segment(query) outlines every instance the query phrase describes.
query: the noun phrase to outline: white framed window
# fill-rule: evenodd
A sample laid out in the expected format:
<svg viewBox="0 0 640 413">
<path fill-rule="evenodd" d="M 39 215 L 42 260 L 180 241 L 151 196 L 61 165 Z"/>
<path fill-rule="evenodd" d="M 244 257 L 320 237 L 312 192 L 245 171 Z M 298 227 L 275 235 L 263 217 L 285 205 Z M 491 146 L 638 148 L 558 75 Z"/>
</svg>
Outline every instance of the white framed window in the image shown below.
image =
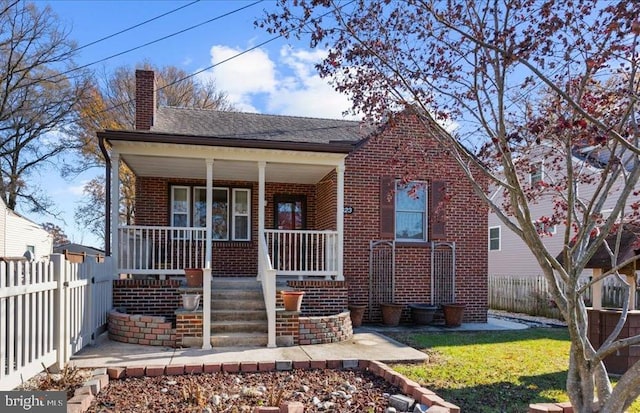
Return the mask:
<svg viewBox="0 0 640 413">
<path fill-rule="evenodd" d="M 186 227 L 190 226 L 190 187 L 184 186 L 171 186 L 171 226 L 176 227 Z M 178 239 L 184 239 L 189 235 L 185 231 L 179 230 L 177 231 L 172 231 L 173 238 Z"/>
<path fill-rule="evenodd" d="M 557 225 L 553 225 L 539 221 L 533 221 L 534 226 L 539 234 L 550 234 L 552 235 L 557 233 Z"/>
<path fill-rule="evenodd" d="M 404 183 L 400 181 L 396 181 L 395 188 L 395 239 L 403 241 L 427 241 L 427 186 L 425 182 L 415 181 Z"/>
<path fill-rule="evenodd" d="M 489 230 L 489 250 L 492 251 L 500 251 L 501 249 L 501 229 L 500 225 L 495 227 L 490 227 Z"/>
<path fill-rule="evenodd" d="M 251 190 L 243 188 L 214 187 L 212 197 L 212 240 L 217 241 L 227 241 L 231 240 L 244 241 L 250 241 L 250 232 Z M 206 187 L 192 186 L 171 186 L 171 225 L 182 227 L 206 227 Z M 182 240 L 186 235 L 179 231 L 173 236 Z M 233 196 L 230 203 L 230 191 Z M 231 221 L 231 235 L 229 230 Z"/>
<path fill-rule="evenodd" d="M 233 191 L 232 228 L 232 236 L 234 240 L 250 240 L 250 189 L 242 189 L 234 188 Z"/>
<path fill-rule="evenodd" d="M 543 162 L 538 162 L 536 163 L 531 165 L 531 171 L 529 175 L 529 182 L 531 186 L 534 186 L 539 183 L 543 182 L 544 178 Z"/>
<path fill-rule="evenodd" d="M 186 186 L 172 186 L 171 191 L 171 226 L 178 227 L 186 227 L 190 226 L 190 188 Z"/>
</svg>

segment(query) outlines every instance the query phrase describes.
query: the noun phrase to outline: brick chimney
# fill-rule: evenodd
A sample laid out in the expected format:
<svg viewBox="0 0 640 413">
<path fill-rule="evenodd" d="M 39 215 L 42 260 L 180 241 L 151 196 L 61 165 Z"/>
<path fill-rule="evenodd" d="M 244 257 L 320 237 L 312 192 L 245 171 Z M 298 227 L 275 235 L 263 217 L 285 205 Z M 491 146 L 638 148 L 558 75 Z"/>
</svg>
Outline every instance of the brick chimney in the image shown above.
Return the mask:
<svg viewBox="0 0 640 413">
<path fill-rule="evenodd" d="M 136 94 L 135 92 L 136 102 L 135 130 L 149 130 L 154 122 L 156 106 L 156 84 L 154 71 L 150 70 L 136 70 Z"/>
</svg>

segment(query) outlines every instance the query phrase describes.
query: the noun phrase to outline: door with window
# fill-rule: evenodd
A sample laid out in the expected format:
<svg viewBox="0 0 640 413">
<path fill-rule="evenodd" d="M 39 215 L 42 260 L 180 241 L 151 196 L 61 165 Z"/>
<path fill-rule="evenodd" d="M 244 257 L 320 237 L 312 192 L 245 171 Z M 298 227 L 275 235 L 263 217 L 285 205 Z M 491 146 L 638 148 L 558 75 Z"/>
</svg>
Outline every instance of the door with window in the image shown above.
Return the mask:
<svg viewBox="0 0 640 413">
<path fill-rule="evenodd" d="M 274 195 L 274 228 L 278 230 L 284 230 L 289 231 L 306 229 L 306 197 L 302 195 Z M 306 240 L 301 234 L 288 233 L 280 233 L 275 241 L 275 248 L 278 253 L 276 264 L 280 270 L 293 271 L 305 269 L 307 249 Z"/>
</svg>

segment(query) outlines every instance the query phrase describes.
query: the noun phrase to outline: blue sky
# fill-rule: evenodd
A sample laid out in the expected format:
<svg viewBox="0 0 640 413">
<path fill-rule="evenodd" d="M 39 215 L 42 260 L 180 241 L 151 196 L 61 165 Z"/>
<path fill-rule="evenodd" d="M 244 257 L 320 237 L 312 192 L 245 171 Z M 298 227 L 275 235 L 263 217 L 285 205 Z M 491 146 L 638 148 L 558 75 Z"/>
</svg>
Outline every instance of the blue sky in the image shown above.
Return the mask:
<svg viewBox="0 0 640 413">
<path fill-rule="evenodd" d="M 167 16 L 97 44 L 81 49 L 77 61 L 81 65 L 92 63 L 121 52 L 147 43 L 246 6 L 250 7 L 170 38 L 91 66 L 96 73 L 108 72 L 121 65 L 133 65 L 146 60 L 157 66 L 173 65 L 193 73 L 271 39 L 273 35 L 254 27 L 253 21 L 264 14 L 264 9 L 274 9 L 274 1 L 264 1 L 252 6 L 253 1 L 229 1 L 201 0 Z M 348 100 L 332 90 L 330 86 L 315 73 L 313 66 L 323 55 L 323 51 L 309 50 L 308 43 L 280 38 L 242 56 L 222 64 L 198 76 L 214 78 L 219 89 L 224 90 L 238 110 L 264 113 L 333 118 L 340 118 L 349 105 Z M 192 1 L 117 1 L 57 0 L 35 2 L 38 7 L 49 6 L 58 16 L 61 24 L 69 29 L 71 38 L 82 46 L 187 4 Z M 61 212 L 61 219 L 31 214 L 24 214 L 37 223 L 51 221 L 61 226 L 72 241 L 100 247 L 102 241 L 77 226 L 73 219 L 74 209 L 81 198 L 83 184 L 97 174 L 102 174 L 103 170 L 94 170 L 70 180 L 61 179 L 59 172 L 52 167 L 44 169 L 32 179 L 47 190 Z"/>
</svg>

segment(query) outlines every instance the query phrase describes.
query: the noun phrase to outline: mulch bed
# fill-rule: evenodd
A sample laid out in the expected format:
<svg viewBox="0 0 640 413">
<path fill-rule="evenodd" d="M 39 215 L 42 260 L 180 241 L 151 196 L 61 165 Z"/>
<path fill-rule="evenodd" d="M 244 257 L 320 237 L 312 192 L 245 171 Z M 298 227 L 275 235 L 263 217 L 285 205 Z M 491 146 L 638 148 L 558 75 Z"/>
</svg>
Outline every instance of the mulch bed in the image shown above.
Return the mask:
<svg viewBox="0 0 640 413">
<path fill-rule="evenodd" d="M 389 396 L 400 392 L 396 386 L 391 385 L 383 379 L 366 371 L 356 370 L 300 370 L 252 373 L 237 373 L 221 372 L 192 375 L 131 378 L 119 380 L 111 380 L 108 387 L 99 393 L 88 411 L 93 412 L 152 412 L 156 413 L 175 412 L 252 412 L 255 406 L 278 406 L 281 401 L 296 401 L 304 404 L 306 413 L 315 412 L 384 412 L 388 404 Z"/>
</svg>

